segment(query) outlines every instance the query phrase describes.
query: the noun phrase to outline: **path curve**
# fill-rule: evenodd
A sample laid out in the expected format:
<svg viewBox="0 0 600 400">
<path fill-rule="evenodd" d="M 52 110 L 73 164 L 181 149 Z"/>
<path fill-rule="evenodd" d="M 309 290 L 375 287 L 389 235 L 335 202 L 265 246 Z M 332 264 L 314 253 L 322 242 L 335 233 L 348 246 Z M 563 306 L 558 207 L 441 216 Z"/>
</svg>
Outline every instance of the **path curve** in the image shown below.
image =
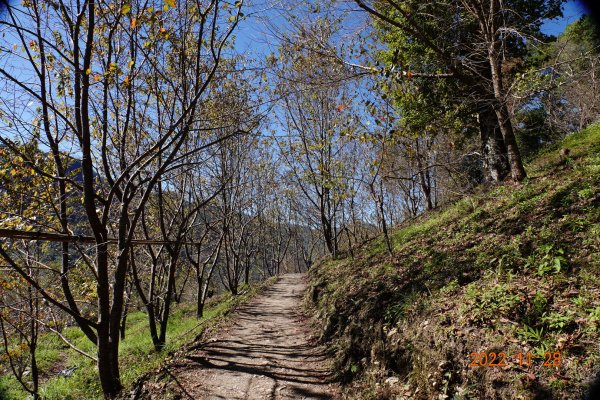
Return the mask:
<svg viewBox="0 0 600 400">
<path fill-rule="evenodd" d="M 302 298 L 306 288 L 306 276 L 302 274 L 287 274 L 280 277 L 278 281 L 248 303 L 240 307 L 231 318 L 231 323 L 213 338 L 187 354 L 185 363 L 168 369 L 171 389 L 184 399 L 223 399 L 266 400 L 295 399 L 338 399 L 337 385 L 333 383 L 329 368 L 330 361 L 321 347 L 314 344 L 308 322 L 302 312 Z"/>
</svg>

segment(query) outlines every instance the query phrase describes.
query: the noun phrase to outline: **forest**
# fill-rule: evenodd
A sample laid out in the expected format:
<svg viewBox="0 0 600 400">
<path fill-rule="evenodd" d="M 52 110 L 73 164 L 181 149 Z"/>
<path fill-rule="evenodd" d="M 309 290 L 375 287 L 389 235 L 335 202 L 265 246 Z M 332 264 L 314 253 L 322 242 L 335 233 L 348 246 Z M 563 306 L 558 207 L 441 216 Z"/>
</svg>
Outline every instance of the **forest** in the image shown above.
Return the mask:
<svg viewBox="0 0 600 400">
<path fill-rule="evenodd" d="M 0 399 L 298 399 L 600 399 L 600 28 L 578 2 L 562 0 L 0 0 Z"/>
</svg>

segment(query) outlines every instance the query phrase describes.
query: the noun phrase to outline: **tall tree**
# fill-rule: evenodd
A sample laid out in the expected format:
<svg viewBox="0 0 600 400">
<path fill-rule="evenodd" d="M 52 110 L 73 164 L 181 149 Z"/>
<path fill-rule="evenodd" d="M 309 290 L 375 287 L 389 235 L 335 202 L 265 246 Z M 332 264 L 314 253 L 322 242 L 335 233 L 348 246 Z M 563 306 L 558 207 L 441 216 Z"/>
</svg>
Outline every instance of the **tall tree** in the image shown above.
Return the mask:
<svg viewBox="0 0 600 400">
<path fill-rule="evenodd" d="M 473 97 L 475 110 L 479 115 L 483 152 L 493 156 L 489 166 L 495 171 L 491 177 L 502 178 L 502 161 L 494 161 L 498 153 L 501 158 L 505 148 L 512 179 L 519 182 L 526 177 L 507 104 L 509 91 L 505 78 L 506 67 L 505 60 L 523 52 L 526 41 L 544 37 L 539 30 L 542 19 L 560 15 L 560 0 L 552 1 L 538 0 L 534 3 L 521 1 L 501 2 L 497 0 L 464 0 L 437 2 L 401 2 L 392 0 L 370 3 L 360 0 L 354 0 L 358 5 L 391 29 L 401 31 L 401 46 L 408 47 L 414 44 L 426 50 L 428 58 L 433 61 L 433 65 L 423 64 L 426 68 L 433 66 L 435 71 L 407 73 L 404 65 L 396 65 L 397 69 L 405 72 L 405 76 L 419 76 L 434 79 L 452 78 L 459 80 L 463 98 Z"/>
<path fill-rule="evenodd" d="M 96 343 L 99 375 L 102 389 L 106 397 L 114 397 L 121 389 L 119 362 L 119 330 L 124 304 L 124 297 L 131 248 L 144 207 L 165 171 L 180 167 L 179 153 L 201 119 L 202 104 L 209 92 L 209 85 L 219 68 L 222 54 L 239 20 L 242 1 L 233 5 L 220 0 L 180 3 L 159 1 L 123 3 L 100 3 L 96 1 L 47 3 L 34 0 L 19 7 L 9 7 L 5 18 L 0 23 L 3 33 L 0 45 L 3 51 L 0 75 L 4 77 L 6 89 L 19 94 L 2 102 L 2 142 L 14 154 L 22 156 L 14 144 L 14 138 L 32 130 L 19 130 L 20 126 L 31 127 L 34 118 L 40 121 L 42 143 L 52 151 L 56 173 L 50 177 L 58 185 L 66 185 L 65 192 L 76 191 L 82 200 L 88 229 L 95 241 L 92 269 L 96 282 L 97 304 L 94 321 L 81 315 L 76 303 L 71 300 L 69 282 L 63 284 L 63 300 L 49 293 L 5 252 L 1 254 L 16 271 L 49 301 L 73 317 L 87 337 Z M 70 150 L 80 161 L 80 183 L 64 176 L 66 167 L 60 156 Z M 227 138 L 214 136 L 198 152 Z M 70 232 L 61 215 L 63 233 Z M 68 276 L 69 267 L 63 265 L 63 275 Z M 116 238 L 115 248 L 111 248 L 110 238 Z"/>
<path fill-rule="evenodd" d="M 344 85 L 344 77 L 348 74 L 343 65 L 331 62 L 330 58 L 315 56 L 321 53 L 321 49 L 329 44 L 333 33 L 333 28 L 329 21 L 318 19 L 315 23 L 299 26 L 289 41 L 280 48 L 280 54 L 278 95 L 282 97 L 285 105 L 283 120 L 284 129 L 288 132 L 287 140 L 282 142 L 282 150 L 290 173 L 308 202 L 318 215 L 322 236 L 328 252 L 333 256 L 337 255 L 339 248 L 339 240 L 343 227 L 341 212 L 347 194 L 346 155 L 350 144 L 344 137 L 350 128 L 351 120 L 345 117 L 344 106 L 349 103 L 348 92 Z"/>
</svg>

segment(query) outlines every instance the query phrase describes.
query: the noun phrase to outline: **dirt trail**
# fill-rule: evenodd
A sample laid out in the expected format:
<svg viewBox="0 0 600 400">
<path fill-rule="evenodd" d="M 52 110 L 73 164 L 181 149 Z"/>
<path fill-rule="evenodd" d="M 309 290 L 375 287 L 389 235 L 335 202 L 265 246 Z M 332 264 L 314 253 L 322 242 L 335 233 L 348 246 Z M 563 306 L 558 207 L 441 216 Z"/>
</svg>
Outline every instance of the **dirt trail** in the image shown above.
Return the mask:
<svg viewBox="0 0 600 400">
<path fill-rule="evenodd" d="M 312 343 L 310 328 L 301 311 L 301 301 L 306 287 L 305 276 L 301 274 L 289 274 L 283 276 L 272 286 L 238 310 L 227 327 L 210 340 L 188 353 L 184 363 L 168 369 L 170 377 L 170 391 L 174 391 L 184 399 L 267 399 L 271 400 L 288 399 L 337 399 L 337 386 L 333 383 L 329 368 L 329 361 L 321 348 Z"/>
</svg>

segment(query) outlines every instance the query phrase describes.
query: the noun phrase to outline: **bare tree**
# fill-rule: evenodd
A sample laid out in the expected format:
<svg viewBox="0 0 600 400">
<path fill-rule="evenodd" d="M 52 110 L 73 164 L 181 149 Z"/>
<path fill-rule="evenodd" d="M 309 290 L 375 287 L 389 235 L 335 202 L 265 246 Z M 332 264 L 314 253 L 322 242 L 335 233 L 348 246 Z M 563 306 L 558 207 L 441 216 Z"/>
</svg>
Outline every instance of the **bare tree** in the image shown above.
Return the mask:
<svg viewBox="0 0 600 400">
<path fill-rule="evenodd" d="M 340 217 L 347 190 L 347 178 L 345 172 L 345 156 L 349 143 L 343 136 L 349 129 L 349 120 L 344 117 L 343 109 L 349 101 L 347 97 L 348 93 L 343 82 L 346 71 L 342 64 L 334 63 L 328 58 L 315 56 L 330 40 L 333 28 L 324 20 L 311 25 L 299 26 L 291 39 L 280 48 L 279 82 L 278 93 L 285 103 L 283 125 L 288 134 L 285 141 L 280 141 L 281 152 L 289 169 L 290 174 L 307 200 L 318 216 L 323 239 L 328 252 L 335 257 L 338 253 L 340 235 L 344 228 L 344 224 Z"/>
<path fill-rule="evenodd" d="M 68 280 L 62 279 L 62 300 L 49 293 L 1 248 L 3 257 L 40 295 L 74 319 L 88 338 L 96 343 L 100 381 L 105 397 L 114 397 L 121 389 L 118 357 L 119 335 L 132 243 L 145 206 L 166 171 L 177 168 L 181 150 L 201 119 L 201 104 L 209 91 L 209 85 L 219 68 L 223 50 L 239 20 L 242 2 L 237 2 L 235 7 L 218 0 L 190 4 L 185 2 L 160 14 L 152 10 L 162 8 L 164 3 L 135 2 L 118 6 L 92 0 L 81 3 L 59 1 L 51 6 L 35 0 L 19 8 L 8 7 L 8 18 L 0 23 L 4 35 L 0 45 L 3 51 L 0 73 L 5 79 L 5 89 L 21 94 L 11 99 L 3 98 L 2 109 L 10 122 L 3 129 L 2 142 L 11 153 L 24 157 L 13 140 L 20 135 L 35 135 L 41 130 L 44 145 L 52 150 L 55 173 L 43 173 L 64 189 L 59 195 L 62 200 L 70 190 L 82 197 L 87 231 L 95 237 L 94 258 L 89 260 L 96 282 L 97 304 L 94 321 L 82 315 L 72 297 Z M 66 175 L 65 153 L 80 160 L 79 183 Z M 68 276 L 68 247 L 63 245 L 63 275 Z M 66 234 L 70 229 L 64 213 L 59 213 L 62 231 Z M 199 151 L 227 139 L 213 136 Z M 116 238 L 115 249 L 108 248 L 111 234 Z M 151 41 L 149 32 L 160 32 Z M 18 129 L 35 127 L 39 123 L 40 129 Z M 28 160 L 33 167 L 35 160 Z"/>
</svg>

